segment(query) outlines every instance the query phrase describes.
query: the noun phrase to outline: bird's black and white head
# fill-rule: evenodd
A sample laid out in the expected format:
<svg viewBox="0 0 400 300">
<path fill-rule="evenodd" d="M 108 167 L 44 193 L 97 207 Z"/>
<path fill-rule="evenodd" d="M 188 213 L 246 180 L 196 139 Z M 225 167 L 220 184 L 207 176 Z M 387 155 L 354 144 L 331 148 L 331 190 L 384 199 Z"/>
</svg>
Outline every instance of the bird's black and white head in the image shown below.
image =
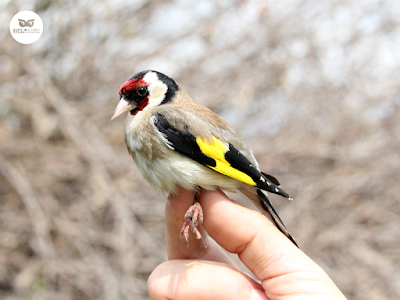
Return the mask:
<svg viewBox="0 0 400 300">
<path fill-rule="evenodd" d="M 120 100 L 112 116 L 110 121 L 129 111 L 131 115 L 135 115 L 144 110 L 153 107 L 166 103 L 172 100 L 179 88 L 179 87 L 175 81 L 169 77 L 159 72 L 151 70 L 143 71 L 135 75 L 123 84 L 120 88 L 119 92 L 120 96 Z"/>
</svg>

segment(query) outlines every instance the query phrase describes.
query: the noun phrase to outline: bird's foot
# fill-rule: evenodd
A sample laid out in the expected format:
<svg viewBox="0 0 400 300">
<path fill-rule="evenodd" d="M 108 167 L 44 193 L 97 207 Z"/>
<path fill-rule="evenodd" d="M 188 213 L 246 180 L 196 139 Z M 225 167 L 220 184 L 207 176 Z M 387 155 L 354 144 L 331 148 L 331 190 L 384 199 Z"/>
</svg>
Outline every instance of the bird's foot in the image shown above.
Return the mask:
<svg viewBox="0 0 400 300">
<path fill-rule="evenodd" d="M 180 240 L 182 243 L 182 237 L 184 237 L 188 248 L 189 244 L 188 238 L 189 234 L 189 230 L 191 230 L 195 235 L 197 239 L 201 239 L 206 247 L 207 247 L 207 245 L 200 232 L 198 228 L 197 227 L 202 225 L 203 223 L 203 211 L 201 206 L 200 203 L 196 202 L 191 206 L 189 207 L 185 214 L 184 218 L 184 222 L 180 235 Z"/>
</svg>

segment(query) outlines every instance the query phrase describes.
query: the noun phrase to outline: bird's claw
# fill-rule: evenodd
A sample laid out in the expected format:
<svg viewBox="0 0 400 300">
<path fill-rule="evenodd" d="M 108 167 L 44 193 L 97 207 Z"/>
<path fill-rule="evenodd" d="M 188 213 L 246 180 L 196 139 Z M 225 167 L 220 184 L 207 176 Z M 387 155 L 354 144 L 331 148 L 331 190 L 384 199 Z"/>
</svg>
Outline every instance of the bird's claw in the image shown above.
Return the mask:
<svg viewBox="0 0 400 300">
<path fill-rule="evenodd" d="M 195 235 L 196 239 L 201 239 L 206 247 L 207 247 L 207 245 L 200 232 L 198 228 L 199 225 L 200 227 L 203 223 L 203 211 L 201 206 L 200 203 L 196 202 L 186 211 L 184 218 L 184 222 L 180 234 L 180 240 L 182 243 L 182 237 L 184 237 L 186 242 L 187 248 L 189 245 L 189 239 L 188 241 L 189 233 L 190 228 L 191 230 Z"/>
</svg>

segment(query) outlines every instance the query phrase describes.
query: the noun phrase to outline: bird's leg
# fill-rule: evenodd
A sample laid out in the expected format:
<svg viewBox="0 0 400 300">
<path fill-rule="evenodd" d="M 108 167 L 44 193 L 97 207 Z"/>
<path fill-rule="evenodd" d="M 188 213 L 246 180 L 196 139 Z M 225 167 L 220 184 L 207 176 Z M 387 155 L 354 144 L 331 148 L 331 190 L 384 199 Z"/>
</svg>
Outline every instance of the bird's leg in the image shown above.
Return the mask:
<svg viewBox="0 0 400 300">
<path fill-rule="evenodd" d="M 201 239 L 206 247 L 207 247 L 207 245 L 200 232 L 197 227 L 202 226 L 203 222 L 203 211 L 201 206 L 200 203 L 196 202 L 191 206 L 189 207 L 185 214 L 183 226 L 180 235 L 180 239 L 182 242 L 182 237 L 184 237 L 186 242 L 187 248 L 189 245 L 188 238 L 190 229 L 195 235 L 197 239 Z"/>
</svg>

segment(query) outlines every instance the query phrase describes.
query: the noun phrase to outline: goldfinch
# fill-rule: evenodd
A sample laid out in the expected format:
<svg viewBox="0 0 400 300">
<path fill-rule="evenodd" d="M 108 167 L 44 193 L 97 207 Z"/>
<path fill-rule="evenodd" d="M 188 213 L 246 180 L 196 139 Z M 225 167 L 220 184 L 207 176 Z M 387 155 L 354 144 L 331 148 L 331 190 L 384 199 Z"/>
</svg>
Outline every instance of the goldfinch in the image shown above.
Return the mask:
<svg viewBox="0 0 400 300">
<path fill-rule="evenodd" d="M 284 234 L 297 246 L 296 242 L 279 217 L 272 205 L 266 192 L 274 193 L 290 199 L 289 195 L 280 188 L 278 180 L 272 176 L 261 172 L 257 162 L 250 148 L 233 128 L 222 118 L 207 108 L 194 101 L 173 79 L 157 71 L 147 70 L 137 74 L 121 85 L 119 90 L 120 100 L 112 116 L 110 121 L 125 113 L 129 113 L 126 120 L 125 139 L 128 150 L 141 173 L 154 189 L 166 196 L 176 194 L 179 187 L 198 193 L 200 189 L 211 190 L 220 189 L 230 191 L 240 191 L 250 199 L 262 213 L 270 217 L 280 231 Z M 188 236 L 190 227 L 198 239 L 202 237 L 196 226 L 201 225 L 203 216 L 200 204 L 196 203 L 189 208 L 185 216 L 181 236 L 185 238 L 188 246 Z"/>
</svg>

